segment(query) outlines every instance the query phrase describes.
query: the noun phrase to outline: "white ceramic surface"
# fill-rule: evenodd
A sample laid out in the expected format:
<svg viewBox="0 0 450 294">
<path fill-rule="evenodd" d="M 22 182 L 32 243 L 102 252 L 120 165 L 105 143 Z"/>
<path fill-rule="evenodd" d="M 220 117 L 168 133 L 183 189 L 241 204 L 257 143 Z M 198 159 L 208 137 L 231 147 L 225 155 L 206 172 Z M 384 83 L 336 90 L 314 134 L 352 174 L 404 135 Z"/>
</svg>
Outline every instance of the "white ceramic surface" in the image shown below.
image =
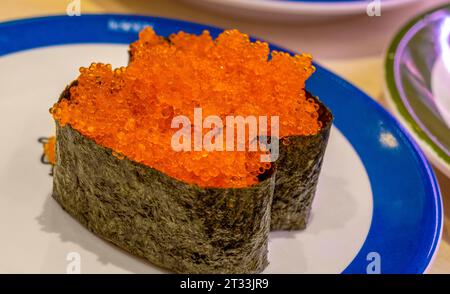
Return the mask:
<svg viewBox="0 0 450 294">
<path fill-rule="evenodd" d="M 288 22 L 318 21 L 332 18 L 366 14 L 368 5 L 379 0 L 343 1 L 339 1 L 332 3 L 324 1 L 323 3 L 318 2 L 302 1 L 264 0 L 182 0 L 193 5 L 223 14 L 240 17 L 267 21 Z M 386 11 L 416 2 L 419 0 L 381 0 L 380 10 L 381 14 Z"/>
</svg>

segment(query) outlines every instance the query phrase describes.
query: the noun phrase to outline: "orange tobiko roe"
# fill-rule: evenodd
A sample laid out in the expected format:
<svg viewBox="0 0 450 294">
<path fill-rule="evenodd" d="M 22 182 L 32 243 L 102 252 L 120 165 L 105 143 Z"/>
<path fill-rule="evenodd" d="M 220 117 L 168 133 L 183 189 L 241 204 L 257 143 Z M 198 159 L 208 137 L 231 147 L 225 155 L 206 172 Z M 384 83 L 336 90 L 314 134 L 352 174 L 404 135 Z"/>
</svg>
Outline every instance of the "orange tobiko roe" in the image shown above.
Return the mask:
<svg viewBox="0 0 450 294">
<path fill-rule="evenodd" d="M 53 165 L 56 163 L 56 156 L 55 151 L 56 137 L 52 136 L 53 137 L 49 137 L 47 142 L 44 143 L 44 152 L 45 158 L 49 161 L 47 162 Z"/>
<path fill-rule="evenodd" d="M 171 145 L 171 137 L 178 129 L 171 128 L 172 118 L 182 114 L 194 122 L 194 108 L 202 107 L 203 117 L 214 115 L 224 118 L 229 115 L 240 116 L 279 116 L 279 137 L 295 135 L 314 135 L 320 130 L 321 125 L 318 119 L 318 104 L 305 96 L 305 82 L 315 70 L 311 55 L 305 54 L 292 56 L 286 53 L 270 51 L 268 44 L 260 41 L 251 42 L 248 36 L 235 30 L 224 31 L 214 41 L 208 31 L 195 35 L 179 32 L 166 39 L 159 36 L 149 27 L 139 33 L 139 40 L 130 45 L 130 62 L 128 66 L 113 70 L 109 64 L 94 63 L 88 68 L 80 68 L 80 74 L 75 85 L 70 88 L 70 99 L 63 99 L 50 109 L 54 118 L 62 126 L 68 124 L 85 136 L 102 146 L 111 148 L 119 158 L 124 157 L 153 168 L 182 181 L 204 187 L 247 187 L 259 182 L 257 176 L 272 166 L 259 160 L 263 151 L 199 151 L 174 151 Z"/>
</svg>

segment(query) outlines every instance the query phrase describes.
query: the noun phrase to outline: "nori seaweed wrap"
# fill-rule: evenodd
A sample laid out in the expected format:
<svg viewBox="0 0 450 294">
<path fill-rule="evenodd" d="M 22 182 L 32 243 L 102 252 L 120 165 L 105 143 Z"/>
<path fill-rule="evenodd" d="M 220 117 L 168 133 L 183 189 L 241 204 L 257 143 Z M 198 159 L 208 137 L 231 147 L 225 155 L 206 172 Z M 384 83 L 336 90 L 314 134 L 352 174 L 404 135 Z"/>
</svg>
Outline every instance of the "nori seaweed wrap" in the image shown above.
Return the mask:
<svg viewBox="0 0 450 294">
<path fill-rule="evenodd" d="M 276 164 L 277 170 L 271 217 L 271 230 L 300 230 L 306 228 L 309 218 L 321 168 L 331 128 L 333 117 L 328 108 L 315 97 L 308 93 L 308 97 L 314 99 L 319 105 L 319 120 L 322 124 L 322 128 L 316 135 L 304 136 L 293 136 L 285 138 L 280 145 L 280 154 Z"/>
<path fill-rule="evenodd" d="M 260 177 L 260 183 L 247 188 L 205 188 L 181 182 L 154 169 L 131 161 L 126 158 L 120 159 L 112 154 L 112 150 L 103 147 L 85 137 L 68 125 L 61 127 L 57 122 L 56 161 L 53 173 L 53 196 L 64 209 L 82 224 L 97 235 L 135 255 L 143 257 L 155 264 L 178 273 L 259 273 L 266 267 L 268 234 L 270 229 L 270 213 L 274 184 L 274 175 L 271 170 Z M 70 99 L 69 86 L 60 98 Z"/>
</svg>

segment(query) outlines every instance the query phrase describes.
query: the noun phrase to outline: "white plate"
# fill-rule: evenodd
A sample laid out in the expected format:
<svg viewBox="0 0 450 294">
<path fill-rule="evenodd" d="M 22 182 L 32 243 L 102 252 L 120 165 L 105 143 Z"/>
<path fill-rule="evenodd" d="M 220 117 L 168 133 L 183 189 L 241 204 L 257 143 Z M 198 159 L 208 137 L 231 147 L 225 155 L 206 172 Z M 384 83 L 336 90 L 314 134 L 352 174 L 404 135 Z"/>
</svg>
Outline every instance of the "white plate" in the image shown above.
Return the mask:
<svg viewBox="0 0 450 294">
<path fill-rule="evenodd" d="M 52 178 L 49 174 L 50 167 L 41 163 L 42 147 L 37 138 L 54 134 L 54 123 L 48 111 L 66 84 L 76 78 L 79 67 L 89 65 L 92 61 L 112 63 L 114 67 L 125 65 L 128 59 L 127 44 L 137 39 L 137 32 L 145 25 L 151 25 L 160 34 L 166 36 L 180 30 L 190 33 L 199 33 L 208 28 L 216 36 L 220 29 L 182 21 L 151 17 L 123 15 L 85 15 L 78 17 L 58 16 L 21 20 L 0 24 L 0 127 L 3 140 L 0 149 L 0 234 L 2 238 L 0 250 L 0 273 L 65 273 L 73 256 L 80 256 L 82 273 L 160 273 L 164 271 L 140 259 L 130 255 L 97 237 L 71 218 L 52 198 Z M 429 265 L 438 247 L 442 229 L 442 205 L 434 174 L 421 153 L 400 126 L 388 113 L 362 92 L 317 64 L 317 70 L 307 85 L 308 90 L 317 95 L 329 106 L 336 118 L 325 157 L 310 224 L 304 232 L 271 232 L 269 240 L 269 266 L 264 273 L 366 273 L 375 260 L 383 273 L 423 273 Z"/>
<path fill-rule="evenodd" d="M 347 0 L 333 0 L 311 1 L 292 0 L 288 1 L 284 0 L 182 0 L 184 1 L 203 8 L 223 14 L 240 17 L 270 21 L 292 22 L 299 21 L 314 21 L 346 16 L 353 15 L 363 15 L 367 13 L 368 5 L 371 4 L 373 8 L 373 3 L 380 3 L 380 11 L 388 10 L 400 7 L 419 0 L 380 0 L 355 0 L 351 1 Z"/>
</svg>

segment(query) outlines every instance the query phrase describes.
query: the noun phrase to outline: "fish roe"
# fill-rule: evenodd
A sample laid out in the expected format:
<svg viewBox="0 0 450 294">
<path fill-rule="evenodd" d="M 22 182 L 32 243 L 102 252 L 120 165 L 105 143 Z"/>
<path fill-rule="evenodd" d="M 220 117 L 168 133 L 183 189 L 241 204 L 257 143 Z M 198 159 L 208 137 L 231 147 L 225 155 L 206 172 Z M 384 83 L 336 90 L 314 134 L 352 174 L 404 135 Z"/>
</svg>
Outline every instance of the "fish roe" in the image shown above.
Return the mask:
<svg viewBox="0 0 450 294">
<path fill-rule="evenodd" d="M 50 136 L 46 142 L 45 142 L 43 146 L 44 148 L 44 155 L 48 162 L 49 163 L 53 165 L 54 165 L 56 161 L 55 152 L 55 147 L 56 139 L 53 135 L 51 138 Z"/>
<path fill-rule="evenodd" d="M 202 108 L 203 119 L 212 114 L 223 119 L 227 116 L 279 116 L 279 137 L 298 135 L 315 135 L 320 129 L 318 118 L 318 105 L 313 99 L 306 99 L 305 82 L 315 70 L 310 54 L 292 55 L 287 53 L 271 51 L 267 43 L 258 41 L 252 43 L 248 36 L 236 30 L 226 30 L 214 40 L 206 30 L 200 36 L 181 32 L 166 38 L 159 37 L 151 28 L 146 28 L 138 34 L 140 39 L 130 45 L 130 62 L 127 67 L 113 69 L 109 64 L 93 63 L 87 68 L 82 67 L 76 84 L 70 88 L 70 99 L 62 99 L 52 107 L 51 112 L 54 118 L 62 126 L 68 124 L 85 136 L 102 146 L 112 149 L 116 157 L 129 159 L 153 168 L 182 181 L 204 187 L 247 187 L 259 182 L 257 177 L 272 166 L 260 161 L 260 155 L 266 151 L 193 151 L 175 151 L 171 145 L 171 138 L 179 129 L 171 128 L 172 119 L 179 115 L 184 115 L 194 122 L 194 108 Z M 203 136 L 209 130 L 203 128 Z"/>
</svg>

